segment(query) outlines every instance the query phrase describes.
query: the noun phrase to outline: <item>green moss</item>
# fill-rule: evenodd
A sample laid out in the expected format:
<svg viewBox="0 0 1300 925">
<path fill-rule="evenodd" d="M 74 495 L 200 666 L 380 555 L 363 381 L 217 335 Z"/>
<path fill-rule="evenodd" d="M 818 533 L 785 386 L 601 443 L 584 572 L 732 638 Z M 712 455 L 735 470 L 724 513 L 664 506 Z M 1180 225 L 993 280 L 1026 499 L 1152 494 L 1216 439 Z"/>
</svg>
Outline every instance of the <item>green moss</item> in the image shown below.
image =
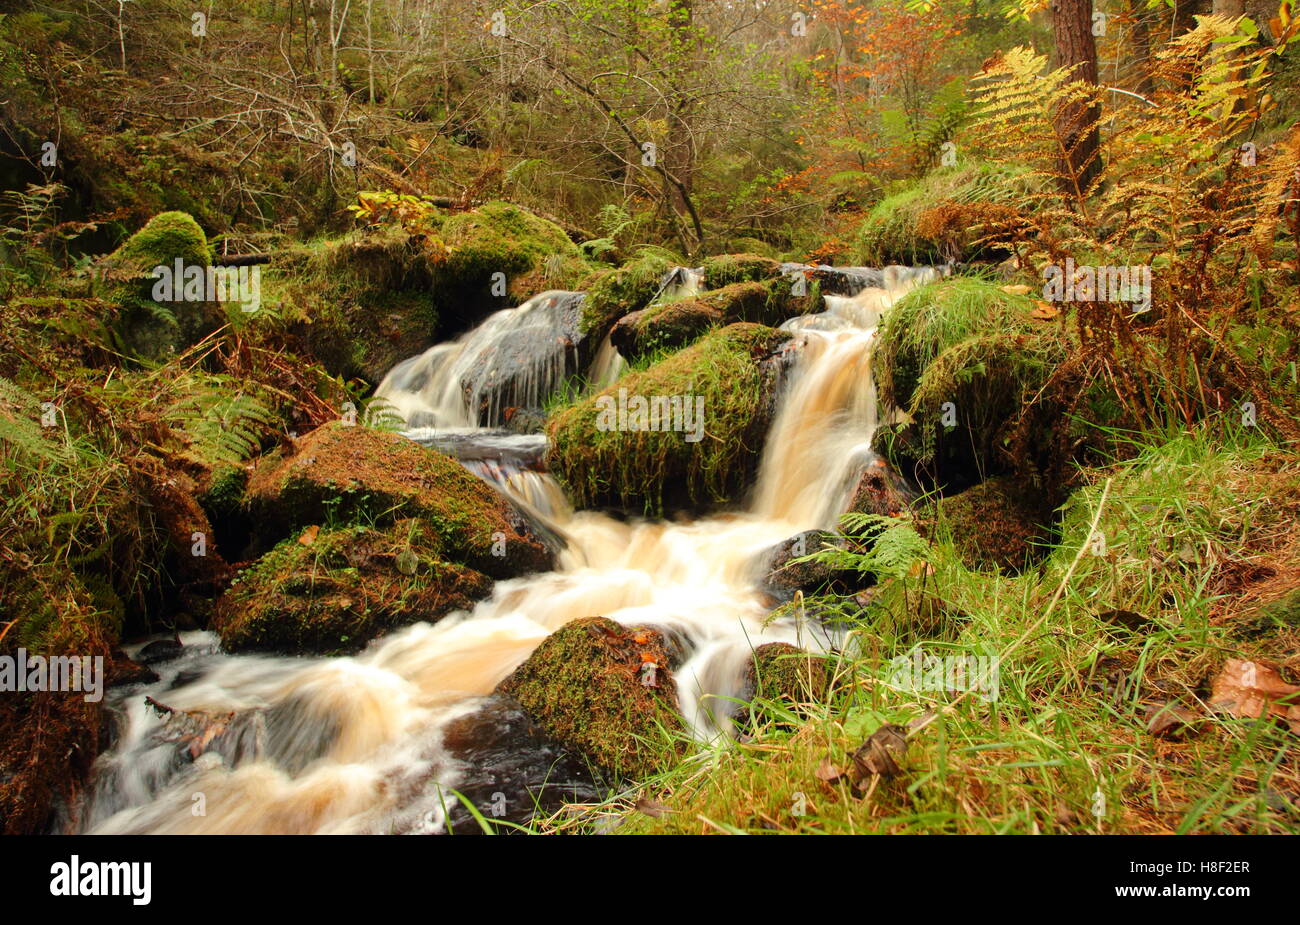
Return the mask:
<svg viewBox="0 0 1300 925">
<path fill-rule="evenodd" d="M 519 207 L 505 202 L 489 202 L 471 211 L 453 215 L 446 220 L 441 229 L 442 239 L 450 250 L 439 271 L 439 283 L 466 294 L 490 293 L 495 272 L 505 274 L 508 291 L 516 303 L 540 291 L 572 287 L 591 271 L 578 248 L 559 226 Z"/>
<path fill-rule="evenodd" d="M 790 338 L 788 333 L 759 325 L 740 323 L 715 330 L 695 344 L 639 372 L 626 375 L 615 385 L 554 414 L 548 422 L 550 468 L 563 480 L 578 506 L 616 505 L 657 513 L 671 507 L 697 507 L 739 499 L 752 479 L 770 421 L 776 377 L 774 364 L 761 362 Z M 688 395 L 694 401 L 703 400 L 703 436 L 698 442 L 689 442 L 681 431 L 607 429 L 610 419 L 599 412 L 617 401 L 622 389 L 629 399 Z"/>
<path fill-rule="evenodd" d="M 873 352 L 873 368 L 881 399 L 893 407 L 908 408 L 925 368 L 947 349 L 974 335 L 1017 334 L 1031 330 L 1029 315 L 1035 304 L 1028 296 L 1007 293 L 996 283 L 972 277 L 955 277 L 919 287 L 908 293 L 887 311 L 882 319 Z"/>
<path fill-rule="evenodd" d="M 625 264 L 617 270 L 602 271 L 588 278 L 580 286 L 587 293 L 583 303 L 582 331 L 603 336 L 618 318 L 647 306 L 662 289 L 662 277 L 672 267 L 668 260 L 656 254 L 646 254 Z"/>
<path fill-rule="evenodd" d="M 159 303 L 153 299 L 154 267 L 165 266 L 170 272 L 178 259 L 186 267 L 194 266 L 207 267 L 210 263 L 206 237 L 202 229 L 190 215 L 182 212 L 164 212 L 155 217 L 101 263 L 110 281 L 108 297 L 122 309 L 116 328 L 127 351 L 139 357 L 158 360 L 170 352 L 196 342 L 220 323 L 219 315 L 209 303 L 182 300 Z"/>
<path fill-rule="evenodd" d="M 939 500 L 935 506 L 940 529 L 947 532 L 964 564 L 969 568 L 979 570 L 1002 569 L 1015 575 L 1045 555 L 1049 549 L 1050 533 L 1047 527 L 1051 514 L 1007 477 L 992 478 L 954 496 Z"/>
<path fill-rule="evenodd" d="M 628 629 L 604 617 L 573 620 L 543 641 L 529 658 L 496 689 L 514 697 L 546 733 L 615 775 L 639 778 L 654 773 L 680 755 L 680 749 L 669 736 L 680 733 L 684 727 L 676 708 L 676 687 L 668 668 L 670 656 L 658 631 Z M 644 684 L 644 665 L 651 660 L 656 666 L 654 687 Z"/>
<path fill-rule="evenodd" d="M 440 559 L 442 539 L 429 524 L 404 519 L 382 530 L 358 526 L 326 530 L 286 539 L 235 578 L 230 589 L 219 601 L 213 617 L 224 647 L 230 651 L 260 650 L 302 654 L 342 654 L 357 651 L 373 639 L 394 628 L 420 621 L 432 621 L 452 611 L 467 609 L 491 591 L 491 582 L 485 575 Z"/>
<path fill-rule="evenodd" d="M 871 266 L 936 263 L 952 258 L 970 259 L 973 255 L 944 253 L 942 241 L 923 235 L 917 226 L 922 212 L 944 203 L 1002 202 L 1009 198 L 1013 190 L 1023 187 L 1026 182 L 1022 171 L 979 164 L 936 169 L 882 199 L 868 214 L 856 236 L 851 257 L 857 263 Z"/>
<path fill-rule="evenodd" d="M 279 537 L 300 526 L 328 524 L 388 524 L 401 517 L 417 516 L 432 527 L 442 540 L 441 555 L 498 578 L 552 568 L 552 553 L 504 498 L 445 454 L 420 446 L 397 434 L 335 422 L 316 429 L 299 441 L 292 456 L 264 461 L 251 478 L 247 494 L 249 510 L 263 536 Z"/>
<path fill-rule="evenodd" d="M 810 655 L 802 649 L 787 643 L 767 643 L 755 649 L 748 671 L 748 686 L 752 693 L 749 697 L 760 716 L 768 704 L 790 707 L 823 701 L 827 693 L 829 682 L 824 660 Z"/>
<path fill-rule="evenodd" d="M 705 286 L 710 289 L 718 289 L 734 283 L 763 281 L 780 277 L 780 265 L 776 260 L 751 254 L 730 254 L 706 258 L 703 263 L 704 279 Z"/>
</svg>

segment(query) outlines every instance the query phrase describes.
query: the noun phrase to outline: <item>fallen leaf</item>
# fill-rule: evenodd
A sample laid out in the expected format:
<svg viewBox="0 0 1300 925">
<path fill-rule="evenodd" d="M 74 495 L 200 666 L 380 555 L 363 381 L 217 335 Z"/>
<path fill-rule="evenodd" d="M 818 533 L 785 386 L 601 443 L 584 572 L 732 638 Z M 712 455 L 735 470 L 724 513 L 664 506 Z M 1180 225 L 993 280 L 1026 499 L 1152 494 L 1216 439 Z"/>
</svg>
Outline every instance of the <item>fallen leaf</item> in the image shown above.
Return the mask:
<svg viewBox="0 0 1300 925">
<path fill-rule="evenodd" d="M 1028 285 L 1018 284 L 1006 285 L 1000 287 L 1002 292 L 1015 295 L 1025 295 L 1030 291 L 1030 287 Z"/>
<path fill-rule="evenodd" d="M 1247 660 L 1229 659 L 1213 682 L 1209 704 L 1211 708 L 1242 718 L 1258 718 L 1268 714 L 1286 720 L 1293 732 L 1300 733 L 1300 693 L 1300 686 L 1285 683 L 1275 670 L 1261 663 Z"/>
<path fill-rule="evenodd" d="M 832 762 L 829 756 L 825 756 L 822 760 L 815 772 L 815 776 L 822 781 L 833 784 L 845 776 L 845 771 Z"/>
<path fill-rule="evenodd" d="M 1041 300 L 1035 300 L 1035 308 L 1031 310 L 1029 317 L 1040 320 L 1048 320 L 1056 317 L 1060 312 L 1059 308 Z"/>
<path fill-rule="evenodd" d="M 301 545 L 308 546 L 313 544 L 321 528 L 317 525 L 311 525 L 304 529 L 298 540 Z"/>
<path fill-rule="evenodd" d="M 892 777 L 900 773 L 902 769 L 895 758 L 905 756 L 907 747 L 906 730 L 901 726 L 894 724 L 886 724 L 873 733 L 867 740 L 853 755 L 854 765 L 863 776 L 871 774 L 887 777 Z"/>
<path fill-rule="evenodd" d="M 1173 737 L 1185 732 L 1194 731 L 1201 721 L 1201 715 L 1179 702 L 1171 700 L 1147 705 L 1146 710 L 1148 732 L 1154 736 Z"/>
</svg>

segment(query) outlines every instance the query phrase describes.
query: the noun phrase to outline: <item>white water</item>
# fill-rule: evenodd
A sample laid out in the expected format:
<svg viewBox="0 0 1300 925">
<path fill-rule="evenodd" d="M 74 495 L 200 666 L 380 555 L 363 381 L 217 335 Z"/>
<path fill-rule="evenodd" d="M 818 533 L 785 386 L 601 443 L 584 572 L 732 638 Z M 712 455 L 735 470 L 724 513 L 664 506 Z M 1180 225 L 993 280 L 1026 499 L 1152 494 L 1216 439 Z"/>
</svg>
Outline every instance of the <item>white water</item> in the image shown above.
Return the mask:
<svg viewBox="0 0 1300 925">
<path fill-rule="evenodd" d="M 450 720 L 471 712 L 549 634 L 573 619 L 602 615 L 626 625 L 653 625 L 687 640 L 687 655 L 675 674 L 683 716 L 701 740 L 730 732 L 731 699 L 742 695 L 744 669 L 754 647 L 778 640 L 821 651 L 833 642 L 821 627 L 789 617 L 766 623 L 769 603 L 757 589 L 762 551 L 802 530 L 832 525 L 867 458 L 877 413 L 868 352 L 878 314 L 911 280 L 892 290 L 870 289 L 851 299 L 828 298 L 827 324 L 805 323 L 796 366 L 784 389 L 748 510 L 687 523 L 623 522 L 595 512 L 573 513 L 553 480 L 537 472 L 514 470 L 502 477 L 508 494 L 544 516 L 568 542 L 556 571 L 503 582 L 471 611 L 390 634 L 356 657 L 328 659 L 218 655 L 211 636 L 197 633 L 186 639 L 187 653 L 150 692 L 174 709 L 223 714 L 266 708 L 256 756 L 206 753 L 191 765 L 175 760 L 176 746 L 157 744 L 165 723 L 135 694 L 126 701 L 127 721 L 122 740 L 100 761 L 97 793 L 82 823 L 94 832 L 247 833 L 438 831 L 443 826 L 442 795 L 466 774 L 440 747 L 440 732 Z M 432 349 L 414 362 L 433 356 L 424 395 L 437 420 L 457 423 L 447 384 L 435 385 L 435 362 L 451 367 L 479 336 L 473 332 L 457 344 Z M 413 361 L 405 361 L 384 382 L 410 376 Z M 174 677 L 188 668 L 202 672 L 196 680 Z M 195 815 L 196 793 L 203 797 L 204 815 Z"/>
</svg>

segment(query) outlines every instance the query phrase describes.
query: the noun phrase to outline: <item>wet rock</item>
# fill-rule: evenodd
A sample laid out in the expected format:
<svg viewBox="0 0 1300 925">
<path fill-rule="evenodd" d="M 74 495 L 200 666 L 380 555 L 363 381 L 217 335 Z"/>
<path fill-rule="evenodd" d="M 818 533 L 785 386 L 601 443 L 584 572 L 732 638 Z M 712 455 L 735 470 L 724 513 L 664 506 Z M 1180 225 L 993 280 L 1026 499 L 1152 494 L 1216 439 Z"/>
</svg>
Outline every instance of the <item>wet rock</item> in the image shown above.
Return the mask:
<svg viewBox="0 0 1300 925">
<path fill-rule="evenodd" d="M 963 562 L 971 569 L 1001 569 L 1016 575 L 1043 558 L 1048 552 L 1050 511 L 1008 477 L 997 477 L 953 496 L 943 498 L 935 505 L 938 522 L 948 530 Z M 924 532 L 934 536 L 937 525 L 932 522 L 924 525 Z"/>
<path fill-rule="evenodd" d="M 903 479 L 882 460 L 877 459 L 872 461 L 863 471 L 851 496 L 846 512 L 875 514 L 879 516 L 894 517 L 901 515 L 909 509 L 913 494 Z"/>
<path fill-rule="evenodd" d="M 367 523 L 382 527 L 404 517 L 417 517 L 432 527 L 438 538 L 438 555 L 447 562 L 460 563 L 497 579 L 552 569 L 556 550 L 535 533 L 524 513 L 450 457 L 392 433 L 336 422 L 322 426 L 296 442 L 292 455 L 263 461 L 250 480 L 246 498 L 264 544 L 304 527 L 326 523 Z"/>
<path fill-rule="evenodd" d="M 489 824 L 499 821 L 525 825 L 536 815 L 552 813 L 566 803 L 595 802 L 605 793 L 595 780 L 586 762 L 568 752 L 561 744 L 545 734 L 514 697 L 498 693 L 485 699 L 476 711 L 448 723 L 443 732 L 443 748 L 462 768 L 456 789 L 468 799 Z M 452 834 L 481 834 L 481 825 L 458 799 L 447 804 L 447 830 Z M 507 833 L 512 829 L 503 826 L 499 830 Z"/>
<path fill-rule="evenodd" d="M 545 733 L 617 777 L 640 778 L 663 767 L 680 750 L 666 736 L 684 728 L 677 710 L 676 686 L 668 666 L 671 656 L 657 630 L 626 628 L 604 617 L 573 620 L 547 638 L 517 670 L 498 686 L 496 693 L 512 695 Z"/>
<path fill-rule="evenodd" d="M 849 540 L 841 534 L 819 530 L 809 530 L 795 535 L 763 552 L 763 590 L 780 600 L 790 600 L 798 590 L 808 595 L 826 592 L 848 594 L 869 583 L 870 579 L 851 569 L 840 569 L 822 562 L 797 562 L 798 558 L 818 552 L 827 545 L 842 549 L 850 548 Z"/>
<path fill-rule="evenodd" d="M 110 658 L 106 663 L 106 682 L 108 687 L 114 687 L 140 683 L 155 683 L 159 678 L 158 674 L 148 666 L 132 660 L 119 650 L 112 653 Z"/>
<path fill-rule="evenodd" d="M 143 647 L 138 654 L 138 661 L 145 665 L 151 665 L 175 659 L 183 653 L 184 645 L 177 639 L 163 639 L 150 642 Z"/>
<path fill-rule="evenodd" d="M 492 582 L 483 574 L 440 557 L 441 538 L 429 523 L 411 518 L 382 529 L 361 526 L 312 531 L 287 539 L 236 576 L 229 589 L 217 602 L 212 622 L 226 651 L 269 651 L 292 654 L 343 654 L 358 651 L 372 640 L 392 629 L 422 621 L 432 622 L 453 611 L 468 609 L 491 592 Z"/>
</svg>

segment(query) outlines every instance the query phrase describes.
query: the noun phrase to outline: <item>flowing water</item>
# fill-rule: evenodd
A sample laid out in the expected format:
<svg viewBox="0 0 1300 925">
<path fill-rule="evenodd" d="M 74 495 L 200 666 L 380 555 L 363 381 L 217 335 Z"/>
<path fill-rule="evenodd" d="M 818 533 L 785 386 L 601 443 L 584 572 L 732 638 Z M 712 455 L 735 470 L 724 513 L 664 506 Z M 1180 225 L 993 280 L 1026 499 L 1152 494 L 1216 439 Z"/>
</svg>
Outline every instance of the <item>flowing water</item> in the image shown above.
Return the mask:
<svg viewBox="0 0 1300 925">
<path fill-rule="evenodd" d="M 558 485 L 532 462 L 538 439 L 476 428 L 487 391 L 462 385 L 468 371 L 510 340 L 554 333 L 556 313 L 574 300 L 553 292 L 495 316 L 456 343 L 438 346 L 393 368 L 380 389 L 413 427 L 409 435 L 456 453 L 465 465 L 541 518 L 567 542 L 555 571 L 501 582 L 472 610 L 394 632 L 352 658 L 301 658 L 222 654 L 210 633 L 187 634 L 182 656 L 159 667 L 160 681 L 113 692 L 123 731 L 113 749 L 102 757 L 80 822 L 89 832 L 176 833 L 434 832 L 444 830 L 446 793 L 469 786 L 484 769 L 470 767 L 443 748 L 448 726 L 480 709 L 486 696 L 552 632 L 573 619 L 602 615 L 623 624 L 655 626 L 683 642 L 686 655 L 674 674 L 689 730 L 702 740 L 730 732 L 731 698 L 743 696 L 744 671 L 754 647 L 782 641 L 819 651 L 835 642 L 820 625 L 790 617 L 767 622 L 770 601 L 758 590 L 766 550 L 802 530 L 833 525 L 869 456 L 877 416 L 869 352 L 878 315 L 902 291 L 930 274 L 923 270 L 897 274 L 890 288 L 868 288 L 852 298 L 827 297 L 827 311 L 790 323 L 803 342 L 781 396 L 750 502 L 744 510 L 690 522 L 623 521 L 595 512 L 573 512 Z M 207 748 L 195 761 L 185 757 L 173 726 L 144 701 L 147 694 L 170 708 L 221 718 L 217 727 L 193 733 Z M 509 388 L 542 392 L 568 360 L 550 344 L 528 346 L 536 375 Z"/>
</svg>

